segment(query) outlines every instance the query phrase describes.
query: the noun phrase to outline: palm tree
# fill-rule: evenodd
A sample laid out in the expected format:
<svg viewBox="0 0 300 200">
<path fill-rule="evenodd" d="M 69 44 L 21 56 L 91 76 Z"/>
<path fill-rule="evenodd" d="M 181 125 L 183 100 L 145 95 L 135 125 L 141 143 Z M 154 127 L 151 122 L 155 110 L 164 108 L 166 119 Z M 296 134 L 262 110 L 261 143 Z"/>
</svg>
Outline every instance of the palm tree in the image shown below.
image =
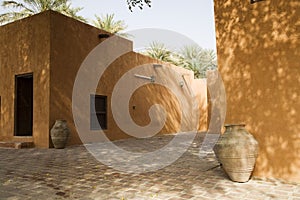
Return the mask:
<svg viewBox="0 0 300 200">
<path fill-rule="evenodd" d="M 117 22 L 114 18 L 115 15 L 113 14 L 106 14 L 104 17 L 103 15 L 100 17 L 96 15 L 95 16 L 96 19 L 92 21 L 92 24 L 96 27 L 98 28 L 114 34 L 116 34 L 120 36 L 127 37 L 131 35 L 125 33 L 121 33 L 127 28 L 127 26 L 123 20 L 117 20 Z"/>
<path fill-rule="evenodd" d="M 217 67 L 216 55 L 214 51 L 209 49 L 203 49 L 197 45 L 193 45 L 185 46 L 178 52 L 169 50 L 163 43 L 156 42 L 152 42 L 149 46 L 144 53 L 146 55 L 156 59 L 162 60 L 162 61 L 171 63 L 177 66 L 185 68 L 193 71 L 195 78 L 206 78 L 206 70 L 215 70 Z"/>
<path fill-rule="evenodd" d="M 202 78 L 206 77 L 206 71 L 209 70 L 213 70 L 217 68 L 216 54 L 213 50 L 205 49 L 202 48 L 196 45 L 192 45 L 188 46 L 184 46 L 179 53 L 181 60 L 180 65 L 185 68 L 194 71 L 194 74 L 196 78 Z"/>
<path fill-rule="evenodd" d="M 6 0 L 2 2 L 2 7 L 5 9 L 10 9 L 10 12 L 5 13 L 0 15 L 0 24 L 8 23 L 16 20 L 36 14 L 47 10 L 53 10 L 82 21 L 86 22 L 86 20 L 82 17 L 76 14 L 83 8 L 79 8 L 77 7 L 75 8 L 71 7 L 71 3 L 67 0 L 13 0 Z"/>
<path fill-rule="evenodd" d="M 168 49 L 167 48 L 163 43 L 157 42 L 152 42 L 149 46 L 144 53 L 146 55 L 155 59 L 157 59 L 165 62 L 169 62 L 176 65 L 178 64 L 178 58 L 177 54 L 173 52 Z"/>
</svg>

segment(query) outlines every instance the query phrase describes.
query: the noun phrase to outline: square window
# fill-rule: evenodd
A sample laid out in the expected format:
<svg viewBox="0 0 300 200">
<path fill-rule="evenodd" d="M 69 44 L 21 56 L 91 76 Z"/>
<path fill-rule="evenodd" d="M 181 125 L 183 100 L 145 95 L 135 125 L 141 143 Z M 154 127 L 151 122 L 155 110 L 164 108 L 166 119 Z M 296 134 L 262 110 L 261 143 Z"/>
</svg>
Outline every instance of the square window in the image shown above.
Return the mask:
<svg viewBox="0 0 300 200">
<path fill-rule="evenodd" d="M 107 96 L 99 95 L 90 95 L 90 129 L 93 130 L 102 130 L 107 129 Z"/>
</svg>

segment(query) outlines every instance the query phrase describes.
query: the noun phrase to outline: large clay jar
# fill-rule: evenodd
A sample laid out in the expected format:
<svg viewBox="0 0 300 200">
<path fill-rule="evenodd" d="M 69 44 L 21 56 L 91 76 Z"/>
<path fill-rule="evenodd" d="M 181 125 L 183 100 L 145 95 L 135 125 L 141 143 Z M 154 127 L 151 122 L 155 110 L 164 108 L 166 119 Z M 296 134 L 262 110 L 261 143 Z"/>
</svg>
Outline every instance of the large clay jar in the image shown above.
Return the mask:
<svg viewBox="0 0 300 200">
<path fill-rule="evenodd" d="M 246 182 L 250 179 L 256 160 L 258 153 L 258 143 L 255 139 L 245 128 L 245 124 L 234 124 L 232 125 L 225 125 L 226 130 L 224 134 L 222 134 L 213 149 L 217 158 L 222 165 L 223 168 L 232 181 L 241 182 Z"/>
<path fill-rule="evenodd" d="M 69 135 L 70 133 L 69 128 L 68 128 L 66 120 L 56 120 L 56 121 L 52 128 L 50 132 L 51 134 L 51 136 L 52 142 L 55 148 L 60 149 L 65 148 L 66 143 Z"/>
</svg>

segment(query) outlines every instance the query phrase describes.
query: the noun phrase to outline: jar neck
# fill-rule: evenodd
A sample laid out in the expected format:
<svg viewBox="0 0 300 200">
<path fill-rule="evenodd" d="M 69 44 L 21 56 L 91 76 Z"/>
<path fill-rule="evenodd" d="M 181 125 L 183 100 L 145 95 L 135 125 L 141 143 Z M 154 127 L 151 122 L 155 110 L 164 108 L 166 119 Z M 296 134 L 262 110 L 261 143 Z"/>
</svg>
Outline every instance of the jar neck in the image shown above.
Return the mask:
<svg viewBox="0 0 300 200">
<path fill-rule="evenodd" d="M 227 124 L 229 125 L 225 125 L 226 131 L 237 130 L 245 129 L 245 124 Z"/>
</svg>

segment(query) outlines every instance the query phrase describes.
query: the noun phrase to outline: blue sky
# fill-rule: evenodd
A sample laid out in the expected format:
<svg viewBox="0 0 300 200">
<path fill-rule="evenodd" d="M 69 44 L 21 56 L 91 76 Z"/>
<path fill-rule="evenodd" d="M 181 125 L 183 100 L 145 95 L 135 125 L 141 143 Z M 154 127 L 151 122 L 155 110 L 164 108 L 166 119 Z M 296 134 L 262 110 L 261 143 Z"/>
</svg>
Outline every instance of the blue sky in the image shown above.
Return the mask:
<svg viewBox="0 0 300 200">
<path fill-rule="evenodd" d="M 72 5 L 85 8 L 79 13 L 88 18 L 93 19 L 95 14 L 99 15 L 109 13 L 115 13 L 116 19 L 125 21 L 128 26 L 128 31 L 136 29 L 149 28 L 167 29 L 181 34 L 191 39 L 203 48 L 216 49 L 216 45 L 213 6 L 213 0 L 187 0 L 183 1 L 179 0 L 152 0 L 152 7 L 148 8 L 146 5 L 143 10 L 136 8 L 131 12 L 129 11 L 125 0 L 72 0 Z"/>
<path fill-rule="evenodd" d="M 187 38 L 192 40 L 202 47 L 216 50 L 215 37 L 214 17 L 213 10 L 213 0 L 152 0 L 152 7 L 148 8 L 146 5 L 143 10 L 136 8 L 131 13 L 129 10 L 125 0 L 71 0 L 73 6 L 79 7 L 83 7 L 83 10 L 79 14 L 89 19 L 93 19 L 95 14 L 99 15 L 104 14 L 109 14 L 114 13 L 117 20 L 124 20 L 128 27 L 128 31 L 139 29 L 147 28 L 166 29 L 181 34 Z M 181 38 L 173 39 L 173 43 L 180 42 L 183 46 L 187 43 L 185 39 Z M 147 34 L 149 41 L 157 39 L 151 39 L 150 36 L 155 34 Z M 164 34 L 167 36 L 161 40 L 168 39 L 168 34 Z M 4 10 L 0 8 L 0 13 Z"/>
</svg>

